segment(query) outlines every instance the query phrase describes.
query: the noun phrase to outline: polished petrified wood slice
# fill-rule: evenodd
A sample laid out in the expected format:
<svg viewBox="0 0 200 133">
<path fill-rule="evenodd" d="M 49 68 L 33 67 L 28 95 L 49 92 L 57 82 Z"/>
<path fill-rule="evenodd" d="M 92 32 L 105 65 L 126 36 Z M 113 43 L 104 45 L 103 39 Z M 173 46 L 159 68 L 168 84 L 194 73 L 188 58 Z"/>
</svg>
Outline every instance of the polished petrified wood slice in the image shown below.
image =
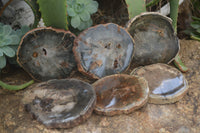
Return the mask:
<svg viewBox="0 0 200 133">
<path fill-rule="evenodd" d="M 130 74 L 132 75 L 136 75 L 144 77 L 148 82 L 150 91 L 149 102 L 152 103 L 158 104 L 173 103 L 181 99 L 186 93 L 188 89 L 188 85 L 186 80 L 182 73 L 175 68 L 166 64 L 158 63 L 159 64 L 155 64 L 143 67 L 137 68 Z"/>
<path fill-rule="evenodd" d="M 134 43 L 131 37 L 127 31 L 121 27 L 117 25 L 112 23 L 108 23 L 103 25 L 103 24 L 92 27 L 82 32 L 75 41 L 75 44 L 73 50 L 77 63 L 79 71 L 93 78 L 98 79 L 108 75 L 119 73 L 127 69 L 132 59 L 134 47 Z"/>
<path fill-rule="evenodd" d="M 133 63 L 138 66 L 143 65 L 147 65 L 157 63 L 168 63 L 172 61 L 175 57 L 177 54 L 179 50 L 179 42 L 177 37 L 174 31 L 171 23 L 172 23 L 171 19 L 158 13 L 153 12 L 149 12 L 147 13 L 142 13 L 142 14 L 135 17 L 129 21 L 127 25 L 127 29 L 132 36 L 135 42 L 135 50 L 133 59 Z"/>
<path fill-rule="evenodd" d="M 32 114 L 32 116 L 47 127 L 50 128 L 68 128 L 73 127 L 83 122 L 88 118 L 89 118 L 92 112 L 96 102 L 96 95 L 94 90 L 92 86 L 89 84 L 85 82 L 75 79 L 56 79 L 54 80 L 50 80 L 46 82 L 40 83 L 27 90 L 24 95 L 24 97 L 22 101 L 25 106 L 26 110 Z"/>
<path fill-rule="evenodd" d="M 72 49 L 75 37 L 71 32 L 62 30 L 54 29 L 49 27 L 47 28 L 40 28 L 34 29 L 28 32 L 22 39 L 19 46 L 17 56 L 18 63 L 31 75 L 34 79 L 44 81 L 51 79 L 65 78 L 69 76 L 72 70 L 76 65 L 76 63 L 73 54 Z"/>
<path fill-rule="evenodd" d="M 100 79 L 93 84 L 93 86 L 96 92 L 97 98 L 97 103 L 95 109 L 96 114 L 101 114 L 111 116 L 119 114 L 125 114 L 133 112 L 134 110 L 139 108 L 143 106 L 148 100 L 149 90 L 148 85 L 145 79 L 141 77 L 122 74 L 114 74 L 116 75 L 107 76 L 101 79 Z"/>
</svg>

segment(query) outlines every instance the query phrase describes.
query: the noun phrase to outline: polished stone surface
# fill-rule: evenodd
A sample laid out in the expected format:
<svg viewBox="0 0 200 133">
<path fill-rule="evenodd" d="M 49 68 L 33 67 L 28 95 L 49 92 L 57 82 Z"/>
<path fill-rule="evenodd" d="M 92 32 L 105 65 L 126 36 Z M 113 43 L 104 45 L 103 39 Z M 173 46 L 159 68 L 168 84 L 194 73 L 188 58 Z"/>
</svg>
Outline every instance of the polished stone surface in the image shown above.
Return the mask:
<svg viewBox="0 0 200 133">
<path fill-rule="evenodd" d="M 25 92 L 22 101 L 25 106 L 25 109 L 32 114 L 33 118 L 34 118 L 38 121 L 43 124 L 48 128 L 69 128 L 74 127 L 82 123 L 90 117 L 92 113 L 95 106 L 96 100 L 96 94 L 93 87 L 89 84 L 80 80 L 74 79 L 53 79 L 55 80 L 50 80 L 46 82 L 39 83 L 29 87 Z"/>
<path fill-rule="evenodd" d="M 110 75 L 120 73 L 126 70 L 128 67 L 131 61 L 133 56 L 134 46 L 134 42 L 132 39 L 131 35 L 122 27 L 116 24 L 112 23 L 107 23 L 109 24 L 103 24 L 97 25 L 88 29 L 87 29 L 81 33 L 79 35 L 75 40 L 75 44 L 73 48 L 73 52 L 74 52 L 77 63 L 77 64 L 79 71 L 93 78 L 97 79 Z"/>
<path fill-rule="evenodd" d="M 97 101 L 94 111 L 98 114 L 103 115 L 114 116 L 112 115 L 127 114 L 133 112 L 133 111 L 142 107 L 147 103 L 149 96 L 149 90 L 148 83 L 144 78 L 136 76 L 133 76 L 125 74 L 117 74 L 113 75 L 107 76 L 96 81 L 93 85 L 94 88 L 96 92 L 97 97 Z"/>
<path fill-rule="evenodd" d="M 187 40 L 181 40 L 181 50 L 180 54 L 183 61 L 190 69 L 187 73 L 184 74 L 188 81 L 189 87 L 189 91 L 180 101 L 173 104 L 161 105 L 148 104 L 144 107 L 130 114 L 126 115 L 122 115 L 110 117 L 97 115 L 94 112 L 92 115 L 86 122 L 78 126 L 71 129 L 64 130 L 64 129 L 57 130 L 57 129 L 52 130 L 47 128 L 35 120 L 32 120 L 29 113 L 25 112 L 23 106 L 20 102 L 22 98 L 22 93 L 25 91 L 14 92 L 10 92 L 0 89 L 0 132 L 3 133 L 63 133 L 131 133 L 147 133 L 145 132 L 152 133 L 199 133 L 200 131 L 200 65 L 200 42 Z M 31 79 L 24 72 L 20 71 L 15 71 L 11 74 L 1 75 L 1 79 L 6 82 L 11 84 L 22 83 Z"/>
<path fill-rule="evenodd" d="M 182 73 L 177 69 L 172 66 L 165 64 L 161 63 L 157 63 L 157 64 L 148 65 L 143 67 L 141 67 L 134 69 L 131 73 L 131 75 L 135 75 L 143 77 L 148 81 L 149 88 L 150 90 L 149 103 L 160 104 L 173 103 L 181 99 L 187 92 L 189 87 L 187 81 Z"/>
</svg>

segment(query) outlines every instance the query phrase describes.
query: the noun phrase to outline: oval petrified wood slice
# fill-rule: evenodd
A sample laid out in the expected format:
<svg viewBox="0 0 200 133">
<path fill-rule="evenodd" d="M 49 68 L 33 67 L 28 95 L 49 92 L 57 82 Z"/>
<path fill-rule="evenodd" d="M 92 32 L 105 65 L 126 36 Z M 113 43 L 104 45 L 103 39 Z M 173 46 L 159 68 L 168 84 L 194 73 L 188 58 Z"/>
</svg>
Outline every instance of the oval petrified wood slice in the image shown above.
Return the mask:
<svg viewBox="0 0 200 133">
<path fill-rule="evenodd" d="M 75 35 L 68 31 L 60 30 L 49 27 L 47 28 L 37 28 L 30 31 L 24 35 L 20 43 L 20 45 L 18 49 L 17 58 L 18 63 L 31 75 L 34 79 L 44 81 L 51 79 L 65 78 L 69 76 L 72 70 L 76 65 L 76 64 L 72 50 L 75 37 Z"/>
<path fill-rule="evenodd" d="M 132 59 L 134 47 L 134 43 L 131 37 L 127 31 L 121 27 L 117 25 L 112 23 L 108 23 L 103 25 L 103 24 L 92 27 L 82 32 L 75 41 L 75 44 L 73 50 L 77 63 L 79 71 L 93 78 L 98 79 L 108 75 L 119 73 L 127 69 Z"/>
<path fill-rule="evenodd" d="M 96 102 L 96 95 L 92 85 L 89 84 L 85 82 L 75 79 L 62 79 L 58 80 L 57 79 L 53 80 L 50 80 L 46 82 L 40 83 L 36 85 L 32 88 L 25 92 L 24 97 L 22 101 L 25 106 L 26 110 L 32 114 L 33 118 L 37 119 L 40 122 L 49 128 L 68 128 L 73 127 L 83 122 L 88 118 L 89 118 L 92 112 Z"/>
<path fill-rule="evenodd" d="M 96 114 L 101 114 L 111 116 L 119 114 L 127 114 L 133 112 L 134 110 L 139 108 L 143 106 L 148 100 L 149 90 L 148 85 L 145 79 L 141 77 L 136 76 L 132 76 L 124 74 L 114 74 L 116 75 L 107 76 L 101 79 L 100 79 L 93 84 L 93 86 L 96 92 L 97 97 L 97 101 L 95 109 Z"/>
<path fill-rule="evenodd" d="M 187 81 L 181 72 L 179 71 L 175 68 L 166 64 L 158 63 L 159 64 L 155 64 L 143 67 L 137 69 L 137 68 L 130 74 L 132 75 L 136 75 L 144 77 L 148 82 L 150 91 L 149 102 L 149 103 L 162 104 L 169 103 L 173 103 L 179 100 L 187 93 L 188 87 Z"/>
<path fill-rule="evenodd" d="M 177 37 L 174 31 L 171 23 L 171 19 L 158 13 L 152 12 L 150 12 L 146 13 L 142 13 L 142 14 L 135 17 L 127 23 L 127 30 L 132 36 L 135 42 L 135 51 L 133 59 L 133 63 L 137 66 L 143 65 L 147 65 L 157 63 L 170 63 L 175 57 L 178 53 L 179 49 L 179 42 Z"/>
</svg>

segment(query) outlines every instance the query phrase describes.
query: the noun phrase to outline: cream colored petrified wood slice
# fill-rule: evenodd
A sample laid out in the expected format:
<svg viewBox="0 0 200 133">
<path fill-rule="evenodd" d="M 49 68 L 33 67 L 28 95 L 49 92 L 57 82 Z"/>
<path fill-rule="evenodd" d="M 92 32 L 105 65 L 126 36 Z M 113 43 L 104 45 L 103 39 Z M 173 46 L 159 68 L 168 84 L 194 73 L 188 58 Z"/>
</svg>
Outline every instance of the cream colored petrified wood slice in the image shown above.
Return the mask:
<svg viewBox="0 0 200 133">
<path fill-rule="evenodd" d="M 188 88 L 188 84 L 187 81 L 184 76 L 180 71 L 173 67 L 166 64 L 163 64 L 159 63 L 157 64 L 150 65 L 143 67 L 137 68 L 131 72 L 131 75 L 136 75 L 144 77 L 148 82 L 149 88 L 150 90 L 149 103 L 160 104 L 172 103 L 176 102 L 182 98 L 187 92 Z"/>
</svg>

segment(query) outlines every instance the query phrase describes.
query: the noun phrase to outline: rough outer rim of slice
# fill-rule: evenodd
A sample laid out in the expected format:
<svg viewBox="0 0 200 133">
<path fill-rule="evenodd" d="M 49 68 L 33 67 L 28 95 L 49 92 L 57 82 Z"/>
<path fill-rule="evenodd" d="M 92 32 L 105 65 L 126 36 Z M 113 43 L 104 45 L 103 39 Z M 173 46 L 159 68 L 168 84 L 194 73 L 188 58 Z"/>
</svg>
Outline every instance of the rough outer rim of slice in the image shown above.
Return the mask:
<svg viewBox="0 0 200 133">
<path fill-rule="evenodd" d="M 107 86 L 103 84 L 105 83 L 103 82 L 109 82 L 109 79 L 112 79 L 116 81 L 117 79 L 122 82 L 126 82 L 128 80 L 126 79 L 131 79 L 139 81 L 140 89 L 142 88 L 142 95 L 141 93 L 140 98 L 126 106 L 121 108 L 117 108 L 113 107 L 112 109 L 106 109 L 98 106 L 98 98 L 97 99 L 97 101 L 95 109 L 94 108 L 95 113 L 99 114 L 100 115 L 112 116 L 122 114 L 128 114 L 133 112 L 133 111 L 142 107 L 148 102 L 149 95 L 149 91 L 148 82 L 142 77 L 141 77 L 134 75 L 121 74 L 117 74 L 113 75 L 107 76 L 103 78 L 98 80 L 94 83 L 93 82 L 93 86 L 96 92 L 97 97 L 99 96 L 97 91 L 103 88 L 103 86 Z M 113 82 L 109 84 L 114 84 L 114 82 Z M 120 78 L 122 79 L 119 79 Z M 109 89 L 110 91 L 110 88 Z"/>
<path fill-rule="evenodd" d="M 148 65 L 158 63 L 165 63 L 170 64 L 175 58 L 179 53 L 180 49 L 180 43 L 178 37 L 177 37 L 175 32 L 172 26 L 172 21 L 170 18 L 163 15 L 157 12 L 144 12 L 146 13 L 141 13 L 141 14 L 136 16 L 127 22 L 126 26 L 125 26 L 127 31 L 129 31 L 130 28 L 133 22 L 136 21 L 141 17 L 143 17 L 151 15 L 157 16 L 155 15 L 160 16 L 164 21 L 165 19 L 167 23 L 168 22 L 171 26 L 172 27 L 170 27 L 173 33 L 171 34 L 173 35 L 175 40 L 177 43 L 177 51 L 175 55 L 166 62 L 160 62 L 162 61 L 151 63 L 143 64 L 139 63 L 139 66 L 144 65 Z M 133 59 L 134 61 L 137 57 L 138 59 L 136 52 L 135 53 Z M 135 50 L 137 50 L 137 42 L 135 45 Z M 133 39 L 134 39 L 134 38 L 132 35 Z"/>
<path fill-rule="evenodd" d="M 34 79 L 38 81 L 46 81 L 50 79 L 66 78 L 67 77 L 70 75 L 70 71 L 69 73 L 68 70 L 71 71 L 76 65 L 72 49 L 73 47 L 74 40 L 76 37 L 74 34 L 69 31 L 66 31 L 61 29 L 57 29 L 50 27 L 39 27 L 41 28 L 36 28 L 26 33 L 22 38 L 19 45 L 17 53 L 17 61 L 22 68 Z M 26 55 L 26 58 L 30 59 L 25 61 L 22 60 L 23 56 L 21 56 L 22 50 L 25 45 L 24 42 L 24 40 L 29 39 L 28 41 L 30 42 L 31 41 L 29 37 L 30 36 L 35 36 L 35 39 L 34 37 L 30 38 L 32 39 L 32 41 L 37 39 L 39 38 L 41 39 L 39 35 L 37 34 L 42 34 L 42 32 L 48 32 L 48 31 L 52 32 L 54 34 L 63 34 L 63 36 L 60 40 L 60 42 L 52 42 L 55 44 L 50 44 L 55 46 L 56 47 L 52 47 L 50 52 L 49 57 L 45 60 L 47 61 L 52 59 L 53 57 L 61 59 L 62 56 L 63 60 L 62 58 L 62 62 L 58 60 L 55 60 L 54 63 L 55 69 L 52 68 L 53 71 L 55 75 L 50 75 L 50 73 L 51 71 L 43 73 L 42 75 L 42 71 L 36 73 L 34 70 L 29 70 L 31 69 L 26 67 L 23 65 L 33 60 L 38 61 L 39 59 L 39 56 L 41 57 L 40 59 L 43 60 L 44 60 L 45 57 L 42 53 L 41 55 L 41 49 L 39 50 L 37 49 L 44 46 L 42 45 L 46 45 L 49 46 L 46 44 L 41 44 L 37 42 L 38 43 L 31 47 L 33 47 L 33 49 L 30 49 L 29 52 L 32 55 Z M 69 42 L 73 44 L 68 44 L 67 40 L 62 40 L 62 38 L 66 37 L 67 34 L 70 38 L 74 38 L 72 42 L 71 41 Z M 39 63 L 35 63 L 34 65 L 29 65 L 30 68 L 30 66 L 34 67 L 35 66 L 35 69 L 38 69 L 43 67 Z M 54 49 L 59 49 L 64 51 L 66 51 L 61 54 L 61 52 L 60 51 L 56 53 L 55 52 L 53 53 L 57 55 L 56 56 L 52 54 L 52 52 L 51 51 Z M 48 49 L 47 51 L 45 47 L 42 50 L 46 50 L 44 52 L 44 55 L 46 51 L 47 56 L 48 54 Z M 67 55 L 66 58 L 63 58 L 63 53 L 65 55 Z M 58 45 L 62 45 L 62 49 L 58 47 Z M 46 65 L 46 64 L 42 62 L 43 65 Z M 47 63 L 47 65 L 46 67 L 50 66 Z M 56 72 L 59 70 L 59 73 Z M 44 68 L 44 70 L 48 68 Z M 60 67 L 59 69 L 57 68 Z M 35 49 L 35 53 L 34 51 Z M 58 55 L 59 53 L 59 57 Z M 62 72 L 62 76 L 61 74 Z"/>
<path fill-rule="evenodd" d="M 74 79 L 54 79 L 48 81 L 32 85 L 24 93 L 24 98 L 23 96 L 22 103 L 24 104 L 26 111 L 28 111 L 32 116 L 35 119 L 46 126 L 48 128 L 71 128 L 80 124 L 87 120 L 91 115 L 95 106 L 96 102 L 96 95 L 94 90 L 92 86 L 88 83 L 80 80 Z M 56 105 L 58 106 L 57 111 L 60 105 L 61 106 L 66 105 L 66 109 L 59 112 L 55 112 L 55 110 L 52 114 L 52 111 Z M 69 101 L 65 101 L 67 100 L 62 98 L 66 97 L 70 97 L 70 99 L 72 94 L 72 100 L 77 103 L 76 104 L 72 106 L 73 105 L 69 105 Z M 41 104 L 44 104 L 43 99 L 49 99 L 49 98 L 53 100 L 54 104 L 53 105 L 50 101 L 50 105 L 47 101 L 47 106 L 46 104 L 44 108 Z M 78 108 L 82 109 L 77 111 L 77 107 Z M 57 102 L 60 100 L 61 98 L 61 102 Z M 81 98 L 85 98 L 83 99 L 81 101 Z M 47 108 L 50 107 L 50 109 Z M 75 101 L 74 99 L 75 96 Z"/>
<path fill-rule="evenodd" d="M 174 103 L 178 101 L 183 98 L 186 93 L 187 93 L 189 88 L 188 83 L 186 79 L 182 73 L 177 69 L 173 67 L 166 64 L 160 63 L 156 63 L 158 64 L 154 64 L 142 67 L 135 68 L 131 73 L 130 75 L 133 75 L 142 76 L 137 74 L 137 71 L 144 69 L 148 67 L 152 67 L 153 66 L 158 65 L 162 67 L 166 67 L 170 69 L 172 70 L 170 71 L 174 71 L 180 74 L 182 74 L 184 82 L 184 86 L 185 86 L 184 88 L 178 91 L 179 92 L 173 95 L 162 95 L 152 94 L 150 89 L 149 99 L 148 103 L 159 104 L 165 104 Z M 149 84 L 151 84 L 150 82 Z"/>
<path fill-rule="evenodd" d="M 116 24 L 112 23 L 108 23 L 106 24 L 100 24 L 89 28 L 84 31 L 80 34 L 79 35 L 75 40 L 75 43 L 73 49 L 74 54 L 77 64 L 78 70 L 85 75 L 95 79 L 98 79 L 103 78 L 93 73 L 88 70 L 85 70 L 85 69 L 82 65 L 81 55 L 77 50 L 79 46 L 78 42 L 81 41 L 83 41 L 83 43 L 86 43 L 86 41 L 81 39 L 81 37 L 89 33 L 86 32 L 90 31 L 90 32 L 101 26 L 107 29 L 108 29 L 108 26 L 113 25 L 118 28 L 118 32 L 121 32 L 120 29 L 123 30 L 124 33 L 125 31 L 128 39 L 128 35 L 130 40 L 131 38 L 132 40 L 131 39 L 133 46 L 132 50 L 132 54 L 130 58 L 130 62 L 128 64 L 125 68 L 125 69 L 120 72 L 117 72 L 120 73 L 123 71 L 126 71 L 129 67 L 131 63 L 134 53 L 134 45 L 135 43 L 131 36 L 128 31 L 124 28 Z M 118 73 L 113 73 L 113 74 L 117 74 Z M 112 75 L 112 74 L 108 74 L 111 75 Z M 92 39 L 94 39 L 93 37 Z"/>
</svg>

